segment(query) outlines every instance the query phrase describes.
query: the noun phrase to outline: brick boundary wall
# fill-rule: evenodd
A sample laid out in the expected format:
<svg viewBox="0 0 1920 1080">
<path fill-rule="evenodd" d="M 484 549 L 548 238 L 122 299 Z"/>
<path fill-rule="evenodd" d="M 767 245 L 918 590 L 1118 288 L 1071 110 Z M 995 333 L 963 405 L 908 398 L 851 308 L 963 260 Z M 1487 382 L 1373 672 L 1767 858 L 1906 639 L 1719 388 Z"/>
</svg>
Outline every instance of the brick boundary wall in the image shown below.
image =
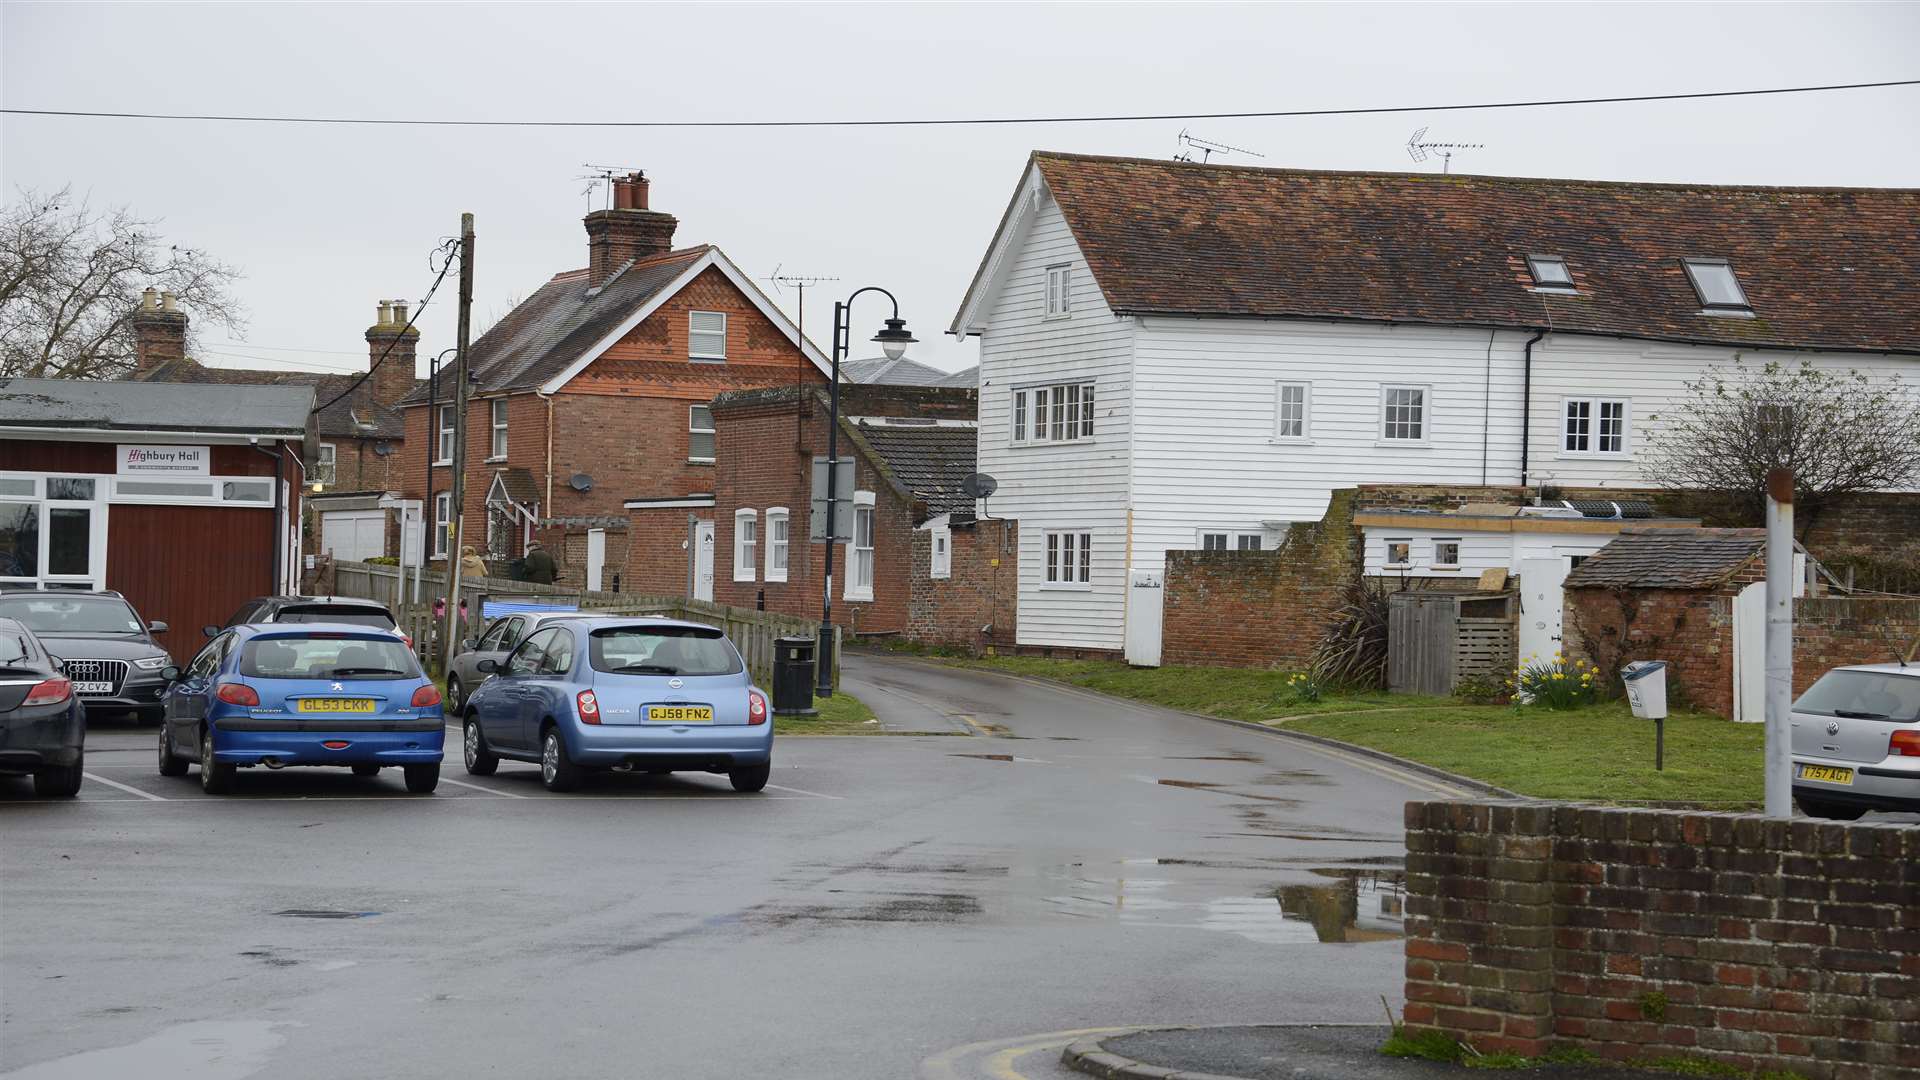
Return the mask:
<svg viewBox="0 0 1920 1080">
<path fill-rule="evenodd" d="M 1704 1056 L 1742 1069 L 1790 1070 L 1813 1080 L 1920 1078 L 1920 827 L 1769 819 L 1755 815 L 1605 808 L 1551 803 L 1409 802 L 1407 806 L 1406 1023 L 1409 1029 L 1440 1031 L 1481 1051 L 1537 1056 L 1556 1047 L 1580 1047 L 1610 1059 Z"/>
</svg>

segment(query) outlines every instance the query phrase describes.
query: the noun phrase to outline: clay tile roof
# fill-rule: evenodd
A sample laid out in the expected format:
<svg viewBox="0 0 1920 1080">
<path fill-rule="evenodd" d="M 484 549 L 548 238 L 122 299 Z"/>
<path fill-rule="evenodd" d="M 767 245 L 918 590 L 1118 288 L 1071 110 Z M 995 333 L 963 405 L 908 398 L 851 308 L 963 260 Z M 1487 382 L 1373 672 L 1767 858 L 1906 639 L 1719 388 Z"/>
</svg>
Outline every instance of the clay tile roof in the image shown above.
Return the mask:
<svg viewBox="0 0 1920 1080">
<path fill-rule="evenodd" d="M 921 426 L 867 422 L 860 424 L 859 433 L 903 487 L 927 507 L 929 515 L 953 513 L 971 517 L 975 501 L 958 489 L 963 478 L 977 471 L 977 432 L 973 426 L 933 425 Z"/>
<path fill-rule="evenodd" d="M 371 380 L 355 384 L 360 374 L 208 367 L 189 357 L 165 362 L 149 371 L 131 376 L 134 381 L 212 385 L 260 385 L 313 387 L 316 405 L 324 406 L 315 417 L 319 436 L 392 439 L 404 439 L 404 424 L 397 410 L 380 407 L 373 402 Z M 340 395 L 353 386 L 357 392 Z"/>
<path fill-rule="evenodd" d="M 1920 353 L 1920 190 L 1744 187 L 1255 168 L 1040 152 L 1034 159 L 1109 305 L 1116 313 L 1238 317 L 1306 317 L 1557 330 L 1684 342 Z M 1705 316 L 1680 260 L 1687 257 L 1728 258 L 1752 306 L 1753 318 Z M 1564 257 L 1579 290 L 1577 296 L 1534 292 L 1524 259 L 1529 253 Z"/>
<path fill-rule="evenodd" d="M 1618 537 L 1573 569 L 1564 582 L 1565 588 L 1636 588 L 1692 590 L 1717 587 L 1765 550 L 1765 531 L 1760 529 L 1661 528 L 1653 529 L 1623 529 Z"/>
<path fill-rule="evenodd" d="M 711 249 L 704 245 L 649 258 L 630 265 L 597 290 L 589 289 L 586 269 L 557 274 L 492 327 L 471 345 L 471 366 L 480 377 L 479 394 L 537 387 L 558 374 L 650 300 Z M 402 401 L 411 404 L 426 401 L 426 388 L 418 387 Z"/>
</svg>

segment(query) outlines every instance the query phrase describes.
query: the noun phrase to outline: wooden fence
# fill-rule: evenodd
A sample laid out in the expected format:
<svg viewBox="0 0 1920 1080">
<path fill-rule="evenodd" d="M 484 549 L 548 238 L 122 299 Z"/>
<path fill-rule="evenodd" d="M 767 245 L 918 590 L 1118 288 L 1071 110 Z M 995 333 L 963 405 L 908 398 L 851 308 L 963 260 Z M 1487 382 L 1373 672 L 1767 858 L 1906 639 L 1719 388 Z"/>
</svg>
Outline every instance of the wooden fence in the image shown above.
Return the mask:
<svg viewBox="0 0 1920 1080">
<path fill-rule="evenodd" d="M 1409 591 L 1390 596 L 1388 627 L 1388 687 L 1392 692 L 1451 695 L 1464 679 L 1479 677 L 1501 682 L 1513 671 L 1518 636 L 1509 595 L 1486 595 Z"/>
<path fill-rule="evenodd" d="M 684 598 L 592 591 L 500 579 L 462 579 L 460 593 L 468 608 L 461 639 L 479 636 L 484 624 L 484 604 L 488 599 L 532 604 L 543 603 L 563 604 L 606 615 L 647 615 L 667 617 L 713 626 L 725 632 L 741 653 L 752 675 L 763 687 L 771 683 L 776 638 L 805 637 L 818 640 L 819 621 Z M 432 618 L 432 601 L 444 594 L 445 580 L 443 571 L 426 571 L 421 588 L 422 603 L 414 603 L 411 575 L 403 586 L 398 567 L 346 561 L 333 563 L 331 595 L 377 600 L 395 614 L 399 627 L 412 638 L 424 664 L 437 670 L 443 652 L 439 644 L 443 623 Z M 842 628 L 835 626 L 833 684 L 839 685 Z"/>
</svg>

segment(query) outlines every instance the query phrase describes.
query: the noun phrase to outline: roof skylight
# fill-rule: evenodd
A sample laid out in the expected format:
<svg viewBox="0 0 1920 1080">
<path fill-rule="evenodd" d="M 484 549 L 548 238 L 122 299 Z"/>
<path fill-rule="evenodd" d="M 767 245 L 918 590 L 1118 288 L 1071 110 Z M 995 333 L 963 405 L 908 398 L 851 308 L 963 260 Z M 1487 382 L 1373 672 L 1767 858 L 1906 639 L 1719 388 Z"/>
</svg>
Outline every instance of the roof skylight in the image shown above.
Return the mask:
<svg viewBox="0 0 1920 1080">
<path fill-rule="evenodd" d="M 1549 255 L 1528 255 L 1527 260 L 1528 267 L 1537 288 L 1571 291 L 1575 290 L 1576 286 L 1564 257 Z"/>
<path fill-rule="evenodd" d="M 1721 258 L 1687 258 L 1682 261 L 1704 308 L 1710 311 L 1749 311 L 1751 307 L 1728 260 Z"/>
</svg>

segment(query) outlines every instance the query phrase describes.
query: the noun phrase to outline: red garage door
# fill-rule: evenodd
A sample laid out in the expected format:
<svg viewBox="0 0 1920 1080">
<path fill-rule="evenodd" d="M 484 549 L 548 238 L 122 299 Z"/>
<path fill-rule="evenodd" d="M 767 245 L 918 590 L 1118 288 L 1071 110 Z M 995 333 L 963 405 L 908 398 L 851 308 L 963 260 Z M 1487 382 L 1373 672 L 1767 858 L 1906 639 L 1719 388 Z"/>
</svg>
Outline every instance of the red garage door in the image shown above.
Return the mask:
<svg viewBox="0 0 1920 1080">
<path fill-rule="evenodd" d="M 223 624 L 246 600 L 268 594 L 273 576 L 273 514 L 270 509 L 205 506 L 153 506 L 117 504 L 110 507 L 106 585 L 126 595 L 144 619 L 166 621 L 172 629 L 158 638 L 178 663 L 186 663 L 206 643 L 200 627 Z"/>
</svg>

